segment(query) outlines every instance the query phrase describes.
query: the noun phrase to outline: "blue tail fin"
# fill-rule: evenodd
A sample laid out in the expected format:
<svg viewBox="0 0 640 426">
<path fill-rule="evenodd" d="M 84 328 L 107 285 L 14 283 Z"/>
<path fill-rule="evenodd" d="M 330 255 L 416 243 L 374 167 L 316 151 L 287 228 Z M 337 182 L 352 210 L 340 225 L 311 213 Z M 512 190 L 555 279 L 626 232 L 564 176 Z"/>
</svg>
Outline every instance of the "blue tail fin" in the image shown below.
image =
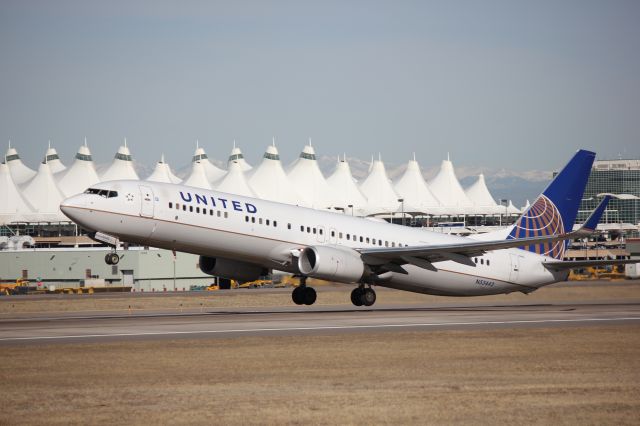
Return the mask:
<svg viewBox="0 0 640 426">
<path fill-rule="evenodd" d="M 584 150 L 579 150 L 523 215 L 517 220 L 507 239 L 555 235 L 566 233 L 572 230 L 588 179 L 593 162 L 595 158 L 595 153 Z M 522 247 L 522 249 L 559 259 L 563 258 L 565 249 L 568 241 L 533 245 Z"/>
</svg>

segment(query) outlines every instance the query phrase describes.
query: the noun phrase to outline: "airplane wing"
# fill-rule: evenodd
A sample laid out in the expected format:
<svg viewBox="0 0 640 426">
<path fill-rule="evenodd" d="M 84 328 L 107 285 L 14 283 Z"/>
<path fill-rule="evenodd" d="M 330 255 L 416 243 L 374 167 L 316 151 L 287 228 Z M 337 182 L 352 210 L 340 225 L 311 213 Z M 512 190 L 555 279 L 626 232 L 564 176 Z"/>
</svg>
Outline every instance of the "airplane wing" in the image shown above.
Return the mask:
<svg viewBox="0 0 640 426">
<path fill-rule="evenodd" d="M 400 265 L 411 264 L 426 269 L 436 271 L 437 269 L 432 263 L 444 261 L 452 261 L 471 266 L 476 266 L 471 257 L 479 256 L 489 251 L 499 250 L 554 242 L 583 237 L 592 233 L 595 229 L 611 197 L 605 197 L 585 222 L 582 227 L 575 231 L 558 235 L 489 241 L 471 241 L 463 243 L 387 248 L 366 248 L 358 249 L 364 261 L 371 265 L 376 265 L 393 272 L 407 273 Z"/>
</svg>

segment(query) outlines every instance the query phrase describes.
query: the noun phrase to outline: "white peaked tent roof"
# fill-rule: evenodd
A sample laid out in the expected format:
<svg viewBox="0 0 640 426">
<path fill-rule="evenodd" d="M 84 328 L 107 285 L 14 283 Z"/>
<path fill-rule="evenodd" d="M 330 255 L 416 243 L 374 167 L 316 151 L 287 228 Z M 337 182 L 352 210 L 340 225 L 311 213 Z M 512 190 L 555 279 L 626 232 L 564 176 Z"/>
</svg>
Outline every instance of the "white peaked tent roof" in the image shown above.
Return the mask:
<svg viewBox="0 0 640 426">
<path fill-rule="evenodd" d="M 368 202 L 366 209 L 369 214 L 386 213 L 395 212 L 400 208 L 399 197 L 394 190 L 390 180 L 387 175 L 384 164 L 380 159 L 374 161 L 371 167 L 371 171 L 367 177 L 360 185 L 360 189 L 366 197 Z"/>
<path fill-rule="evenodd" d="M 520 210 L 523 212 L 525 212 L 531 205 L 529 200 L 527 198 L 525 206 L 523 206 Z"/>
<path fill-rule="evenodd" d="M 213 188 L 206 174 L 205 169 L 202 162 L 198 161 L 192 162 L 192 167 L 190 175 L 181 183 L 184 185 L 206 189 L 213 189 Z"/>
<path fill-rule="evenodd" d="M 169 164 L 165 162 L 164 154 L 162 154 L 160 161 L 156 163 L 155 169 L 152 173 L 146 180 L 155 182 L 170 183 L 176 184 L 181 182 L 181 179 L 174 175 L 171 170 Z"/>
<path fill-rule="evenodd" d="M 440 169 L 434 178 L 429 181 L 428 184 L 430 190 L 440 202 L 445 214 L 455 214 L 472 213 L 473 203 L 466 195 L 455 174 L 452 162 L 448 159 L 442 161 Z"/>
<path fill-rule="evenodd" d="M 288 178 L 281 164 L 277 148 L 273 145 L 269 145 L 259 166 L 253 169 L 248 181 L 251 188 L 257 197 L 267 200 L 275 201 L 295 205 L 300 204 L 301 199 Z"/>
<path fill-rule="evenodd" d="M 226 172 L 212 164 L 208 158 L 208 156 L 203 148 L 199 146 L 197 141 L 197 145 L 192 161 L 193 163 L 197 162 L 201 163 L 206 176 L 210 183 L 217 181 L 223 177 Z"/>
<path fill-rule="evenodd" d="M 36 175 L 23 189 L 22 194 L 33 208 L 38 221 L 68 221 L 69 219 L 64 216 L 59 208 L 60 203 L 65 197 L 56 184 L 50 168 L 48 164 L 43 162 L 40 166 Z"/>
<path fill-rule="evenodd" d="M 331 189 L 328 184 L 318 165 L 315 154 L 315 150 L 310 144 L 304 147 L 299 157 L 291 165 L 288 172 L 288 177 L 294 188 L 300 196 L 303 205 L 313 208 L 320 209 L 332 207 L 335 203 L 333 198 Z"/>
<path fill-rule="evenodd" d="M 353 214 L 361 216 L 366 214 L 365 209 L 367 205 L 367 199 L 358 187 L 354 178 L 353 178 L 349 164 L 345 159 L 339 159 L 334 172 L 327 178 L 327 182 L 333 193 L 335 207 L 340 207 L 348 214 L 352 213 L 348 205 L 353 205 Z"/>
<path fill-rule="evenodd" d="M 56 150 L 50 146 L 50 142 L 47 150 L 44 161 L 48 164 L 52 172 L 52 173 L 56 174 L 63 171 L 68 168 L 62 163 Z"/>
<path fill-rule="evenodd" d="M 499 205 L 497 204 L 487 188 L 484 175 L 480 174 L 477 180 L 467 188 L 466 187 L 465 193 L 469 199 L 475 206 L 475 212 L 481 214 L 493 214 L 500 213 L 501 210 Z"/>
<path fill-rule="evenodd" d="M 514 205 L 510 199 L 507 208 L 507 214 L 521 214 L 521 211 L 516 207 Z"/>
<path fill-rule="evenodd" d="M 250 197 L 255 197 L 254 193 L 250 187 L 244 172 L 243 173 L 241 161 L 230 161 L 228 164 L 228 173 L 221 179 L 216 187 L 217 190 L 222 192 L 239 195 Z"/>
<path fill-rule="evenodd" d="M 230 154 L 228 161 L 229 166 L 233 162 L 238 162 L 240 169 L 244 172 L 252 169 L 252 166 L 246 161 L 242 152 L 235 144 L 234 140 L 234 145 Z"/>
<path fill-rule="evenodd" d="M 8 165 L 5 163 L 0 163 L 0 224 L 10 223 L 14 221 L 22 221 L 26 219 L 25 215 L 32 213 L 32 208 L 23 198 L 19 190 L 12 179 Z"/>
<path fill-rule="evenodd" d="M 404 212 L 415 213 L 438 213 L 440 203 L 431 192 L 428 187 L 421 172 L 419 164 L 415 159 L 409 161 L 406 169 L 403 175 L 394 182 L 394 190 L 403 201 L 401 208 Z"/>
<path fill-rule="evenodd" d="M 58 185 L 63 194 L 67 197 L 83 192 L 89 187 L 100 181 L 93 162 L 90 150 L 87 146 L 85 140 L 85 145 L 81 145 L 75 157 L 74 163 L 64 172 L 59 175 L 58 181 Z"/>
<path fill-rule="evenodd" d="M 33 178 L 36 174 L 36 172 L 25 165 L 20 158 L 18 153 L 16 149 L 10 146 L 9 146 L 4 159 L 8 166 L 13 180 L 16 185 L 21 185 Z"/>
<path fill-rule="evenodd" d="M 134 168 L 131 154 L 129 149 L 126 144 L 126 139 L 124 145 L 119 148 L 112 163 L 106 171 L 101 176 L 101 181 L 122 180 L 128 179 L 131 180 L 140 180 Z"/>
</svg>

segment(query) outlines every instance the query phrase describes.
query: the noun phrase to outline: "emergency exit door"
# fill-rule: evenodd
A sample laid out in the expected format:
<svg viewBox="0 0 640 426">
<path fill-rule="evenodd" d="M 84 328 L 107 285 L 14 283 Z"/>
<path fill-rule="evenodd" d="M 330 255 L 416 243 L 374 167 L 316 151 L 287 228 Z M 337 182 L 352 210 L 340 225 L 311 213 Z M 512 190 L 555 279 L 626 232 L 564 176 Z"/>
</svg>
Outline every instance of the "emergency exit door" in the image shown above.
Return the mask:
<svg viewBox="0 0 640 426">
<path fill-rule="evenodd" d="M 140 192 L 141 206 L 140 215 L 144 217 L 154 217 L 154 194 L 152 188 L 148 186 L 141 185 L 139 186 Z"/>
</svg>

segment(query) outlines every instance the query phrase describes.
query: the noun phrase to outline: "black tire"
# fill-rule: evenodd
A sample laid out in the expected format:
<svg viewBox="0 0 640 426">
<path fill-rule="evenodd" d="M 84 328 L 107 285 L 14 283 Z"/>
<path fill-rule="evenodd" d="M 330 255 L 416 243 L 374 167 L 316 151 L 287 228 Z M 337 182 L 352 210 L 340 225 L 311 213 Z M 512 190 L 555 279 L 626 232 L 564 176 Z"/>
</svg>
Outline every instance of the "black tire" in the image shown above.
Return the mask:
<svg viewBox="0 0 640 426">
<path fill-rule="evenodd" d="M 370 288 L 368 288 L 363 291 L 361 298 L 363 306 L 371 306 L 375 303 L 376 299 L 376 294 L 374 290 Z"/>
<path fill-rule="evenodd" d="M 110 256 L 110 264 L 113 265 L 117 265 L 119 262 L 120 258 L 118 254 L 116 253 L 111 253 Z"/>
<path fill-rule="evenodd" d="M 296 305 L 300 305 L 304 304 L 304 288 L 302 287 L 296 287 L 292 292 L 292 300 Z"/>
<path fill-rule="evenodd" d="M 304 293 L 304 304 L 306 305 L 310 305 L 314 304 L 317 298 L 317 294 L 315 290 L 311 287 L 306 287 Z"/>
<path fill-rule="evenodd" d="M 362 293 L 360 288 L 356 287 L 351 293 L 351 301 L 353 305 L 358 306 L 362 306 Z"/>
<path fill-rule="evenodd" d="M 112 264 L 111 261 L 111 253 L 107 253 L 105 256 L 105 262 L 107 265 L 111 265 Z"/>
</svg>

